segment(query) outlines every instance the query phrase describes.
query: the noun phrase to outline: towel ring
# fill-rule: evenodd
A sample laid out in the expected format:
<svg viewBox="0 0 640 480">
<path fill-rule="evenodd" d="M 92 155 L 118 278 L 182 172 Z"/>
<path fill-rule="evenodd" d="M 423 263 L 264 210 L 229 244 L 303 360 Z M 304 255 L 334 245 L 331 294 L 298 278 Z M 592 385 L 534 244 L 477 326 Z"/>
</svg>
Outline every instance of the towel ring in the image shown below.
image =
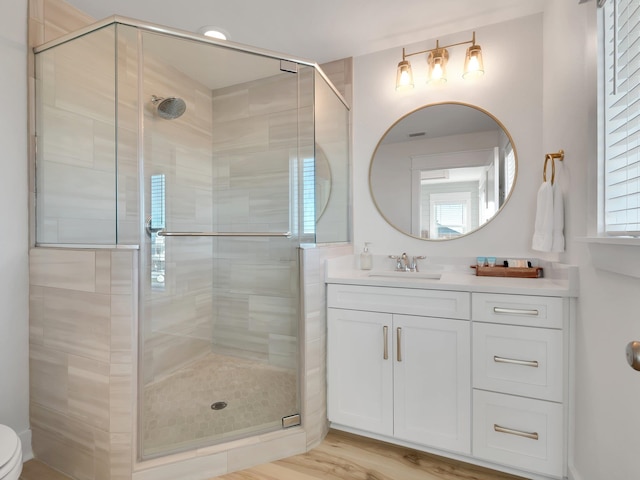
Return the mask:
<svg viewBox="0 0 640 480">
<path fill-rule="evenodd" d="M 564 151 L 560 150 L 556 153 L 552 153 L 546 154 L 544 163 L 543 172 L 543 181 L 545 182 L 547 181 L 546 174 L 547 165 L 549 160 L 551 160 L 552 170 L 551 183 L 553 186 L 555 179 L 555 159 L 562 161 L 564 160 Z"/>
</svg>

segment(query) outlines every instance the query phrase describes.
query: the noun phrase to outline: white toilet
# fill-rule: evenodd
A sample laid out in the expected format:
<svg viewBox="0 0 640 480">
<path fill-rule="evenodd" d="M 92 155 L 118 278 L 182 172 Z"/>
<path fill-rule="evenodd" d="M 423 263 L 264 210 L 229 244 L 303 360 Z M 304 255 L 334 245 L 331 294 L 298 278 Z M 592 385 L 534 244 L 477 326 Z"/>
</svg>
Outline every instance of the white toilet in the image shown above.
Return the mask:
<svg viewBox="0 0 640 480">
<path fill-rule="evenodd" d="M 22 451 L 21 442 L 17 434 L 10 428 L 4 425 L 0 425 L 0 480 L 18 480 L 22 470 Z"/>
</svg>

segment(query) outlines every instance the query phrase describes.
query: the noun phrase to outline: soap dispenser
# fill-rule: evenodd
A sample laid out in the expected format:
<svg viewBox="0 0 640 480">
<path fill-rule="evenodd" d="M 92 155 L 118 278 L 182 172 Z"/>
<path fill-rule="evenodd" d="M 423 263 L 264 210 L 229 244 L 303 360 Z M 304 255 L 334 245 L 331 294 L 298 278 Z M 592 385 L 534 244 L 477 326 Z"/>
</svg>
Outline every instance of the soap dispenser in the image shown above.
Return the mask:
<svg viewBox="0 0 640 480">
<path fill-rule="evenodd" d="M 369 250 L 370 242 L 365 242 L 363 251 L 360 255 L 360 268 L 363 270 L 372 270 L 373 260 L 372 255 Z"/>
</svg>

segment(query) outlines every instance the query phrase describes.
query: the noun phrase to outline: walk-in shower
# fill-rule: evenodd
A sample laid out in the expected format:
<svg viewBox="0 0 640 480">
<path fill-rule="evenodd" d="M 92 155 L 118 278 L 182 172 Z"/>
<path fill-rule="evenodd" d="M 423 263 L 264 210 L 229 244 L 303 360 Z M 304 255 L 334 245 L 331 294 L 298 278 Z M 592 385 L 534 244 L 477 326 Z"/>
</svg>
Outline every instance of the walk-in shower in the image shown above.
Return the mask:
<svg viewBox="0 0 640 480">
<path fill-rule="evenodd" d="M 136 429 L 130 440 L 138 462 L 222 443 L 305 424 L 306 395 L 314 395 L 302 387 L 308 371 L 305 367 L 301 246 L 327 242 L 348 242 L 348 114 L 343 99 L 316 65 L 267 52 L 116 17 L 36 49 L 36 249 L 70 247 L 69 252 L 95 252 L 96 277 L 102 267 L 100 249 L 111 250 L 111 281 L 109 289 L 95 282 L 82 290 L 111 296 L 108 354 L 97 359 L 108 381 L 110 420 L 100 426 L 114 443 L 127 425 L 114 425 L 114 409 L 128 408 L 118 397 L 130 361 L 136 384 Z M 127 331 L 114 326 L 122 308 L 116 295 L 134 293 L 138 300 L 131 351 L 119 347 L 127 342 Z M 138 281 L 127 291 L 117 277 L 113 259 L 127 251 L 139 252 L 131 277 Z M 92 422 L 91 418 L 79 418 L 69 405 L 52 410 L 59 422 Z M 80 378 L 73 377 L 74 389 L 80 388 Z"/>
</svg>

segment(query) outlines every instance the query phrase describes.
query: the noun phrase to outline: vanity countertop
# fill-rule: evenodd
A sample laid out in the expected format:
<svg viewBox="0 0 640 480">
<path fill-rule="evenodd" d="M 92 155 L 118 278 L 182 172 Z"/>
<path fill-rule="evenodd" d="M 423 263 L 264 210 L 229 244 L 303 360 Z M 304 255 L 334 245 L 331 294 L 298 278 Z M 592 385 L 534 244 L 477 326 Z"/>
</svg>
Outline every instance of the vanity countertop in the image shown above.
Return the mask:
<svg viewBox="0 0 640 480">
<path fill-rule="evenodd" d="M 543 267 L 544 278 L 516 278 L 476 276 L 474 270 L 469 267 L 471 261 L 467 262 L 454 259 L 450 264 L 444 259 L 439 259 L 438 263 L 424 266 L 422 272 L 441 271 L 440 279 L 421 278 L 412 272 L 402 273 L 388 277 L 379 275 L 384 272 L 393 272 L 391 268 L 382 269 L 377 267 L 374 260 L 374 270 L 361 270 L 357 268 L 354 256 L 350 255 L 329 260 L 326 265 L 325 282 L 331 284 L 343 284 L 437 290 L 447 290 L 492 293 L 548 296 L 563 297 L 578 297 L 578 272 L 575 266 L 540 261 L 539 265 Z"/>
</svg>

